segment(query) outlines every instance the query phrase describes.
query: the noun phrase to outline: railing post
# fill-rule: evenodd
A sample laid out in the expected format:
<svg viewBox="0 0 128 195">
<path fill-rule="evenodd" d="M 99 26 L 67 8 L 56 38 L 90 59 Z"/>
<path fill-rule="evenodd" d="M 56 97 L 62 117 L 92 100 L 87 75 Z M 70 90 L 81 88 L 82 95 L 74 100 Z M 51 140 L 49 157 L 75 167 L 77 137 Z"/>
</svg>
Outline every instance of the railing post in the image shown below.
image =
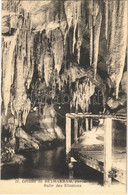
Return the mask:
<svg viewBox="0 0 128 195">
<path fill-rule="evenodd" d="M 67 116 L 66 117 L 66 157 L 68 165 L 69 175 L 69 179 L 73 179 L 74 174 L 73 163 L 71 161 L 71 157 L 70 159 L 71 155 L 70 157 L 69 153 L 71 149 L 71 118 Z"/>
<path fill-rule="evenodd" d="M 89 120 L 90 119 L 86 118 L 85 119 L 86 131 L 90 130 L 89 129 Z"/>
<path fill-rule="evenodd" d="M 112 185 L 111 184 L 111 177 L 109 177 L 109 172 L 111 171 L 112 163 L 112 120 L 111 118 L 107 118 L 106 120 L 105 118 L 105 128 L 104 143 L 104 184 L 108 186 Z"/>
<path fill-rule="evenodd" d="M 94 119 L 90 118 L 90 130 L 92 130 L 93 124 L 93 120 Z"/>
<path fill-rule="evenodd" d="M 78 135 L 81 136 L 82 132 L 82 120 L 80 120 L 80 123 L 78 120 L 78 125 L 79 123 L 78 128 Z"/>
<path fill-rule="evenodd" d="M 67 115 L 66 118 L 66 155 L 68 155 L 71 149 L 71 117 L 70 119 Z"/>
<path fill-rule="evenodd" d="M 70 162 L 69 164 L 68 162 L 69 175 L 69 179 L 73 179 L 74 177 L 74 163 Z"/>
</svg>

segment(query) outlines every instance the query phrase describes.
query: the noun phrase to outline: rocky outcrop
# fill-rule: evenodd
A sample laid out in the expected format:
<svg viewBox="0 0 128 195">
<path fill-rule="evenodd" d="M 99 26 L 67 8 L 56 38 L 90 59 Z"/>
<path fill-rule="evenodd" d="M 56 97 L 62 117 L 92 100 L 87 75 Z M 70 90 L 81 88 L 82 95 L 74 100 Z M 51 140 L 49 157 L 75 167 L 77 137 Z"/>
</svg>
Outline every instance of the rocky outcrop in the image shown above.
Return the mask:
<svg viewBox="0 0 128 195">
<path fill-rule="evenodd" d="M 117 100 L 113 98 L 109 98 L 108 102 L 107 103 L 108 106 L 113 110 L 119 107 L 120 106 L 124 107 L 126 110 L 126 103 L 127 99 L 126 95 L 122 95 L 120 99 Z"/>
<path fill-rule="evenodd" d="M 39 130 L 35 131 L 32 136 L 33 136 L 38 140 L 42 142 L 52 141 L 55 140 L 59 139 L 61 140 L 65 139 L 65 137 L 61 129 L 56 123 L 57 123 L 56 112 L 53 106 L 54 105 L 50 105 L 46 104 L 43 108 L 42 113 L 40 113 L 39 117 L 39 121 L 40 125 L 39 126 Z"/>
<path fill-rule="evenodd" d="M 44 106 L 43 105 L 42 112 L 38 113 L 38 110 L 36 111 L 31 112 L 28 117 L 26 125 L 27 131 L 28 133 L 25 132 L 22 128 L 18 128 L 16 131 L 16 136 L 19 140 L 19 148 L 24 150 L 25 149 L 38 149 L 41 144 L 47 142 L 51 142 L 57 140 L 64 140 L 65 138 L 65 137 L 61 129 L 56 123 L 57 123 L 56 112 L 53 106 L 54 105 L 48 105 L 48 104 Z"/>
<path fill-rule="evenodd" d="M 23 155 L 18 154 L 14 154 L 12 158 L 10 159 L 9 160 L 9 161 L 2 162 L 2 165 L 12 165 L 19 164 L 23 164 L 26 159 Z"/>
<path fill-rule="evenodd" d="M 61 129 L 59 128 L 61 127 L 56 126 L 53 130 L 52 128 L 50 129 L 51 128 L 36 131 L 33 133 L 33 137 L 34 137 L 39 141 L 42 143 L 47 142 L 51 142 L 57 140 L 64 140 L 65 138 L 63 134 Z"/>
<path fill-rule="evenodd" d="M 126 107 L 127 103 L 127 72 L 124 72 L 123 77 L 122 75 L 121 86 L 119 94 L 120 94 L 120 95 L 118 99 L 113 98 L 115 97 L 110 97 L 107 102 L 107 104 L 111 110 L 115 111 L 115 110 L 119 113 L 126 113 L 127 111 L 126 112 L 127 106 Z"/>
<path fill-rule="evenodd" d="M 1 162 L 0 166 L 6 165 L 21 164 L 27 159 L 23 156 L 19 154 L 15 154 L 15 146 L 11 146 L 9 143 L 5 145 L 6 144 L 2 142 L 1 147 Z"/>
<path fill-rule="evenodd" d="M 42 143 L 43 142 L 48 142 L 46 141 L 50 142 L 56 139 L 56 135 L 54 129 L 50 129 L 46 130 L 40 130 L 36 131 L 33 133 L 33 137 L 34 137 Z"/>
<path fill-rule="evenodd" d="M 18 145 L 20 146 L 17 146 L 19 151 L 21 148 L 22 150 L 27 149 L 34 149 L 38 150 L 39 149 L 39 145 L 38 141 L 31 136 L 26 133 L 22 128 L 18 128 L 16 131 L 16 136 L 18 139 L 19 144 Z"/>
</svg>

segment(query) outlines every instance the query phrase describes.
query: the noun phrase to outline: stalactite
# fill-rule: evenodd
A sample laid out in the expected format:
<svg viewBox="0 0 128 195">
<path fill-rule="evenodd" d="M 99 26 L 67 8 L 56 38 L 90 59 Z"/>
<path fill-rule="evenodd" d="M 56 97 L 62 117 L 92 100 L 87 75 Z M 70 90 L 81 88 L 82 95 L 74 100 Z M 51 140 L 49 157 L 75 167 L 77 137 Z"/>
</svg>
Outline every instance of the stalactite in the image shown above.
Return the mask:
<svg viewBox="0 0 128 195">
<path fill-rule="evenodd" d="M 15 125 L 20 125 L 24 124 L 25 126 L 26 119 L 31 107 L 31 104 L 30 99 L 27 98 L 26 89 L 29 89 L 30 85 L 33 75 L 34 68 L 33 53 L 33 34 L 32 36 L 30 25 L 31 27 L 31 20 L 25 12 L 21 9 L 20 16 L 15 27 L 16 28 L 17 28 L 13 35 L 8 37 L 3 36 L 3 39 L 2 48 L 4 48 L 3 53 L 3 57 L 6 56 L 6 59 L 3 60 L 3 87 L 2 85 L 3 93 L 2 91 L 4 105 L 5 109 L 5 117 L 7 114 L 9 109 L 14 116 L 15 117 L 15 121 L 17 121 Z M 8 40 L 8 43 L 6 43 L 6 40 Z M 17 13 L 18 11 L 20 9 L 17 9 Z M 10 106 L 8 109 L 8 105 L 10 105 Z M 25 85 L 25 84 L 27 84 L 26 88 Z M 11 25 L 13 25 L 12 22 Z M 27 17 L 25 18 L 22 17 Z"/>
<path fill-rule="evenodd" d="M 3 59 L 4 63 L 5 68 L 4 66 L 3 68 L 4 70 L 3 85 L 3 98 L 5 110 L 5 116 L 7 115 L 9 100 L 10 102 L 10 93 L 11 85 L 13 81 L 14 69 L 14 52 L 16 45 L 18 30 L 15 35 L 14 35 L 10 41 L 10 45 L 9 43 L 7 50 L 9 51 L 7 56 L 6 54 L 5 57 L 6 55 L 6 60 L 5 58 Z M 7 44 L 6 41 L 5 44 Z"/>
<path fill-rule="evenodd" d="M 25 41 L 23 43 L 23 49 L 22 54 L 23 52 L 22 56 L 23 54 L 23 62 L 26 58 L 26 65 L 25 62 L 23 67 L 24 73 L 24 77 L 27 85 L 27 89 L 29 89 L 33 75 L 34 69 L 34 62 L 33 57 L 34 53 L 33 51 L 34 39 L 33 34 L 32 34 L 30 29 L 29 28 L 31 24 L 31 21 L 29 17 L 27 22 L 25 19 L 25 22 L 24 27 L 25 29 L 27 25 L 28 29 L 29 30 L 26 30 L 24 29 L 25 32 L 24 33 L 23 39 L 25 39 Z M 26 44 L 27 42 L 27 46 Z"/>
<path fill-rule="evenodd" d="M 56 29 L 53 33 L 54 39 L 53 37 L 52 45 L 52 49 L 54 56 L 55 68 L 58 72 L 58 73 L 60 72 L 63 61 L 63 52 L 64 54 L 63 45 L 63 40 L 62 35 L 59 29 Z"/>
<path fill-rule="evenodd" d="M 42 66 L 43 68 L 44 55 L 45 54 L 41 54 L 40 59 L 38 66 L 38 72 L 39 78 L 42 78 L 43 74 L 43 70 Z"/>
<path fill-rule="evenodd" d="M 50 51 L 46 51 L 46 53 L 44 57 L 44 75 L 45 81 L 47 86 L 49 86 L 50 79 L 53 67 L 53 56 L 51 52 Z"/>
<path fill-rule="evenodd" d="M 93 0 L 90 0 L 89 4 L 88 2 L 88 8 L 89 20 L 88 24 L 89 23 L 90 38 L 90 45 L 89 52 L 90 56 L 89 54 L 90 60 L 90 66 L 92 66 L 92 62 L 93 50 L 93 25 L 92 21 L 93 7 Z"/>
<path fill-rule="evenodd" d="M 25 83 L 24 71 L 23 56 L 23 50 L 21 49 L 22 45 L 22 42 L 24 34 L 22 30 L 20 29 L 17 40 L 18 45 L 17 46 L 16 52 L 17 56 L 16 63 L 16 79 L 15 94 L 15 98 L 13 103 L 13 107 L 14 109 L 17 114 L 16 116 L 17 116 L 18 123 L 20 123 L 20 126 L 22 122 L 20 117 L 19 114 L 20 112 L 21 114 L 22 108 L 23 107 L 25 100 L 26 102 L 26 96 L 25 87 L 24 83 Z"/>
<path fill-rule="evenodd" d="M 88 7 L 89 17 L 89 22 L 90 38 L 90 67 L 91 65 L 94 69 L 94 77 L 96 80 L 97 66 L 98 59 L 99 47 L 99 43 L 100 31 L 101 27 L 102 15 L 101 10 L 102 12 L 100 5 L 100 1 L 98 0 L 94 0 L 96 1 L 91 0 L 89 3 Z"/>
<path fill-rule="evenodd" d="M 31 102 L 29 98 L 27 98 L 26 101 L 23 106 L 22 109 L 21 109 L 23 114 L 22 115 L 22 122 L 24 126 L 26 124 L 26 120 L 31 108 Z"/>
<path fill-rule="evenodd" d="M 97 1 L 97 4 L 95 0 L 94 2 L 93 13 L 93 35 L 94 33 L 93 40 L 93 62 L 94 74 L 94 78 L 96 78 L 97 70 L 98 55 L 99 53 L 99 42 L 100 32 L 101 26 L 102 16 L 100 8 L 100 5 Z"/>
<path fill-rule="evenodd" d="M 77 24 L 77 20 L 74 25 L 73 40 L 73 48 L 72 49 L 73 53 L 74 53 L 76 41 L 76 32 Z"/>
<path fill-rule="evenodd" d="M 79 65 L 80 63 L 80 51 L 82 43 L 83 35 L 83 31 L 84 25 L 82 25 L 82 3 L 80 0 L 77 4 L 77 11 L 78 17 L 77 15 L 78 25 L 78 31 L 77 35 L 78 33 L 77 37 L 78 35 L 77 40 L 77 60 Z"/>
<path fill-rule="evenodd" d="M 66 17 L 67 22 L 68 26 L 67 29 L 65 33 L 64 40 L 64 46 L 66 42 L 67 35 L 73 23 L 73 9 L 75 1 L 66 1 L 64 2 L 64 6 Z"/>
<path fill-rule="evenodd" d="M 78 24 L 78 35 L 77 48 L 77 59 L 79 65 L 80 63 L 80 52 L 82 41 L 81 29 L 80 28 Z"/>
<path fill-rule="evenodd" d="M 126 33 L 127 35 L 127 19 L 126 21 L 127 15 L 127 3 L 128 2 L 119 0 L 120 1 L 116 1 L 108 2 L 108 9 L 109 11 L 108 18 L 111 18 L 111 20 L 108 20 L 108 29 L 109 27 L 107 44 L 108 46 L 108 58 L 107 62 L 108 70 L 109 77 L 110 77 L 115 87 L 115 95 L 117 100 L 118 98 L 119 86 L 123 72 L 125 61 L 126 52 L 127 38 Z"/>
<path fill-rule="evenodd" d="M 107 41 L 108 35 L 108 0 L 105 0 L 105 35 Z"/>
<path fill-rule="evenodd" d="M 64 40 L 65 41 L 66 41 L 64 37 L 66 37 L 65 33 L 66 33 L 67 24 L 65 12 L 64 6 L 64 2 L 62 1 L 58 2 L 60 3 L 59 9 L 59 13 L 60 17 L 59 18 L 60 22 L 59 20 L 60 28 L 60 29 L 62 33 Z"/>
<path fill-rule="evenodd" d="M 74 96 L 71 105 L 79 111 L 79 106 L 84 112 L 88 111 L 89 99 L 94 92 L 95 85 L 100 86 L 103 92 L 107 89 L 103 86 L 108 85 L 101 78 L 98 81 L 97 66 L 99 51 L 99 42 L 102 17 L 105 15 L 105 34 L 107 42 L 107 47 L 108 51 L 107 55 L 107 59 L 108 74 L 115 87 L 116 98 L 118 98 L 119 85 L 122 75 L 126 49 L 126 2 L 120 0 L 116 1 L 111 1 L 105 0 L 105 3 L 99 0 L 91 0 L 87 2 L 80 0 L 80 1 L 40 2 L 31 2 L 30 5 L 25 7 L 25 3 L 21 1 L 21 7 L 17 9 L 22 11 L 18 11 L 15 18 L 9 25 L 4 20 L 4 31 L 3 35 L 4 39 L 2 43 L 3 58 L 2 63 L 3 68 L 2 73 L 2 78 L 3 101 L 6 116 L 8 112 L 8 105 L 11 105 L 11 113 L 16 116 L 18 123 L 25 125 L 26 118 L 29 112 L 31 106 L 31 102 L 27 97 L 27 92 L 30 87 L 33 75 L 37 70 L 39 79 L 42 81 L 44 77 L 47 87 L 51 94 L 52 98 L 54 98 L 56 94 L 56 90 L 60 90 L 71 87 L 76 81 L 76 87 L 75 91 L 71 90 L 71 94 Z M 81 59 L 80 58 L 84 49 L 89 51 L 90 63 L 90 71 L 86 70 L 80 66 Z M 5 35 L 9 31 L 11 27 L 15 28 L 15 33 L 8 38 Z M 14 21 L 18 19 L 18 25 L 14 25 Z M 70 60 L 77 61 L 75 66 L 73 61 L 72 65 Z M 87 78 L 81 82 L 80 82 L 81 77 Z M 103 12 L 102 6 L 105 6 L 105 14 Z M 90 34 L 90 39 L 89 44 L 87 38 Z M 84 2 L 88 7 L 82 6 Z M 83 12 L 86 16 L 86 18 L 82 16 Z M 90 28 L 87 30 L 87 25 Z M 20 17 L 17 17 L 19 13 Z M 13 96 L 11 93 L 13 90 Z"/>
<path fill-rule="evenodd" d="M 32 59 L 30 70 L 29 68 L 29 71 L 28 76 L 26 80 L 27 86 L 27 90 L 28 88 L 29 90 L 30 86 L 32 79 L 34 71 L 34 63 Z"/>
<path fill-rule="evenodd" d="M 40 33 L 37 33 L 35 36 L 33 33 L 33 41 L 32 45 L 35 45 L 34 49 L 32 46 L 32 52 L 30 52 L 34 55 L 30 58 L 32 58 L 31 60 L 34 67 L 34 59 L 35 61 L 38 73 L 38 77 L 41 78 L 45 75 L 43 75 L 44 73 L 44 58 L 48 45 L 48 38 L 46 37 L 46 33 L 42 33 L 44 32 Z"/>
<path fill-rule="evenodd" d="M 72 50 L 74 54 L 74 50 L 76 41 L 76 30 L 78 22 L 78 18 L 77 7 L 77 3 L 78 2 L 74 1 L 73 8 L 73 30 L 74 28 L 73 35 L 73 49 Z"/>
<path fill-rule="evenodd" d="M 75 82 L 76 78 L 76 69 L 72 67 L 71 67 L 69 72 L 68 73 L 70 76 L 72 80 L 72 82 Z"/>
<path fill-rule="evenodd" d="M 82 3 L 81 1 L 75 1 L 73 2 L 65 2 L 65 10 L 67 18 L 68 25 L 68 29 L 66 35 L 67 37 L 67 33 L 68 33 L 71 26 L 73 26 L 73 31 L 72 48 L 72 53 L 74 53 L 75 49 L 75 45 L 77 50 L 77 54 L 78 64 L 80 61 L 80 49 L 82 41 L 82 32 L 81 25 L 78 24 L 81 23 L 81 19 Z M 76 37 L 76 29 L 78 32 L 78 37 Z M 70 8 L 70 14 L 69 11 L 69 6 Z"/>
<path fill-rule="evenodd" d="M 72 98 L 73 96 L 72 101 L 70 105 L 72 110 L 72 107 L 75 107 L 76 112 L 79 112 L 79 109 L 80 107 L 83 112 L 88 112 L 89 105 L 89 101 L 90 97 L 94 94 L 95 89 L 95 85 L 93 84 L 92 83 L 89 79 L 88 81 L 88 78 L 87 78 L 83 80 L 81 84 L 81 81 L 79 80 L 76 81 L 76 89 L 77 90 L 73 91 Z"/>
</svg>

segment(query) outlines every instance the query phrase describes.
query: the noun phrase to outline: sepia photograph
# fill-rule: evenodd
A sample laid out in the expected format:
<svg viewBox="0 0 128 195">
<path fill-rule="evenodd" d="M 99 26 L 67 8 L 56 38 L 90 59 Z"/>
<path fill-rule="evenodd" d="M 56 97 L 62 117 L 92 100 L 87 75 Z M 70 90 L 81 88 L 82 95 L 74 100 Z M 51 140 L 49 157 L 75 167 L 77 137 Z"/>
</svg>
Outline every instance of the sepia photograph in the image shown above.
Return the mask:
<svg viewBox="0 0 128 195">
<path fill-rule="evenodd" d="M 1 109 L 1 123 L 0 142 L 1 146 L 0 163 L 0 194 L 99 194 L 126 194 L 127 178 L 127 30 L 128 4 L 127 0 L 14 0 L 1 0 L 1 7 Z"/>
</svg>

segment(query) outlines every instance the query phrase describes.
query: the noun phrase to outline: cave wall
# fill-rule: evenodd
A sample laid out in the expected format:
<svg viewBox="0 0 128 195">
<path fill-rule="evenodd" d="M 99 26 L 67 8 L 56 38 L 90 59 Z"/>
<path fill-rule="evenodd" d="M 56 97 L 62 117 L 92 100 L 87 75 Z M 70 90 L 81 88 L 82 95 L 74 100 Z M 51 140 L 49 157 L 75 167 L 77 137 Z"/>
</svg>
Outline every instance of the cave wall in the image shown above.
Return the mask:
<svg viewBox="0 0 128 195">
<path fill-rule="evenodd" d="M 2 1 L 2 117 L 2 124 L 7 124 L 10 117 L 14 119 L 15 126 L 25 125 L 28 114 L 32 106 L 32 100 L 30 97 L 31 92 L 34 91 L 35 98 L 40 93 L 47 94 L 53 99 L 59 91 L 63 90 L 72 97 L 70 103 L 71 110 L 79 111 L 78 106 L 83 112 L 87 112 L 89 108 L 89 103 L 90 97 L 95 93 L 95 87 L 99 88 L 102 94 L 104 108 L 106 105 L 107 99 L 111 97 L 111 101 L 118 100 L 120 92 L 123 88 L 121 81 L 125 66 L 127 34 L 127 26 L 126 22 L 127 12 L 127 2 L 119 0 L 115 1 L 86 0 L 74 1 L 16 1 Z"/>
</svg>

